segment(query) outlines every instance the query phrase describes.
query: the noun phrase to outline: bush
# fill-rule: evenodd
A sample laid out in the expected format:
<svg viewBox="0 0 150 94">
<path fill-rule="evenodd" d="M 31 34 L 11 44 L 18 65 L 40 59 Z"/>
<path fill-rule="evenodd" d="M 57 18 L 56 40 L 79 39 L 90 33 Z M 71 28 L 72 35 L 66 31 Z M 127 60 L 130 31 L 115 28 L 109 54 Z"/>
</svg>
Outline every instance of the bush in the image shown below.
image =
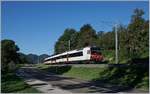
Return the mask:
<svg viewBox="0 0 150 94">
<path fill-rule="evenodd" d="M 27 93 L 39 93 L 41 92 L 37 90 L 26 84 L 23 80 L 18 77 L 13 73 L 8 73 L 4 75 L 2 75 L 1 83 L 2 81 L 1 86 L 1 92 L 4 93 L 18 93 L 16 92 L 20 93 L 24 93 L 22 92 Z"/>
<path fill-rule="evenodd" d="M 141 87 L 143 86 L 147 88 L 149 87 L 148 83 L 149 81 L 148 76 L 149 70 L 148 65 L 140 64 L 133 64 L 135 63 L 124 66 L 120 67 L 122 66 L 115 66 L 109 67 L 102 72 L 100 74 L 100 80 L 103 80 L 110 83 L 115 84 L 116 84 L 129 87 Z"/>
</svg>

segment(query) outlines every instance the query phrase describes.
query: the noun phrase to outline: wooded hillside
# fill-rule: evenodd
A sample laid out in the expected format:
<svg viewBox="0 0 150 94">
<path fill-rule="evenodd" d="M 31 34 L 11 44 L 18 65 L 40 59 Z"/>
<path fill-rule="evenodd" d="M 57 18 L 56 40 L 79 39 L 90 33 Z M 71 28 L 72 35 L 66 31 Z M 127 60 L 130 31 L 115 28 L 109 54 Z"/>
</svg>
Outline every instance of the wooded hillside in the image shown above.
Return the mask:
<svg viewBox="0 0 150 94">
<path fill-rule="evenodd" d="M 147 57 L 148 55 L 148 50 L 149 44 L 148 46 L 149 32 L 149 20 L 147 20 L 143 18 L 144 12 L 142 9 L 135 9 L 132 14 L 131 17 L 130 23 L 127 25 L 119 24 L 117 30 L 118 34 L 119 52 L 119 59 L 138 58 Z M 82 26 L 79 31 L 76 31 L 76 30 L 72 28 L 68 28 L 64 31 L 63 35 L 59 38 L 55 45 L 55 54 L 61 53 L 69 50 L 69 40 L 70 42 L 70 50 L 81 48 L 87 46 L 96 46 L 100 47 L 104 49 L 103 52 L 104 55 L 107 54 L 106 56 L 107 58 L 110 53 L 113 59 L 115 47 L 115 27 L 112 27 L 112 31 L 105 31 L 95 30 L 90 24 L 86 24 Z"/>
</svg>

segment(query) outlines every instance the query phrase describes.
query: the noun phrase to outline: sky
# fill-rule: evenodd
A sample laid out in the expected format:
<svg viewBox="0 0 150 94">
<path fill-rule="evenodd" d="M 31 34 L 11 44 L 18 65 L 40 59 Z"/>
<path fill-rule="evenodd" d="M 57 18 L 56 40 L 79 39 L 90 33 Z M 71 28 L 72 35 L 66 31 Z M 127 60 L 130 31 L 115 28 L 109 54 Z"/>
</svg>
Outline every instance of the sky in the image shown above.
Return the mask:
<svg viewBox="0 0 150 94">
<path fill-rule="evenodd" d="M 58 2 L 46 1 L 45 2 L 41 1 L 37 2 L 33 1 L 11 1 L 13 2 L 7 1 L 1 3 L 1 31 L 2 29 L 1 39 L 9 39 L 14 40 L 19 47 L 20 48 L 20 52 L 22 52 L 26 54 L 30 54 L 30 53 L 39 55 L 43 54 L 47 54 L 49 55 L 53 54 L 54 50 L 54 47 L 55 43 L 58 39 L 63 33 L 66 28 L 73 28 L 78 31 L 79 31 L 81 27 L 85 24 L 91 24 L 92 27 L 97 31 L 111 31 L 113 26 L 112 22 L 118 22 L 124 25 L 127 25 L 130 21 L 132 13 L 133 15 L 133 10 L 136 8 L 140 8 L 144 10 L 145 14 L 143 17 L 146 19 L 149 17 L 148 2 L 134 1 L 123 1 L 125 2 L 117 1 L 109 1 L 105 2 L 103 1 L 91 2 L 93 1 L 87 2 L 72 2 L 74 1 L 68 2 L 64 2 L 56 1 Z M 103 22 L 107 22 L 108 23 L 103 23 Z"/>
</svg>

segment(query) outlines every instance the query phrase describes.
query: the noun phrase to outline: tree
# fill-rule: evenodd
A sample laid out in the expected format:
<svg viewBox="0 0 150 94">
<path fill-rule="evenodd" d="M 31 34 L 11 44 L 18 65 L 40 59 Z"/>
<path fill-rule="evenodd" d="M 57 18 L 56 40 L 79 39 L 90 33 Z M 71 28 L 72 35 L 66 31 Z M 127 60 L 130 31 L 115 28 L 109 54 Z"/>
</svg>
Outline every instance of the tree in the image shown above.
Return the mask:
<svg viewBox="0 0 150 94">
<path fill-rule="evenodd" d="M 97 37 L 96 32 L 92 27 L 90 24 L 85 24 L 87 25 L 83 25 L 80 30 L 78 39 L 77 48 L 80 48 L 88 46 L 95 46 L 96 44 Z"/>
<path fill-rule="evenodd" d="M 16 43 L 12 40 L 4 39 L 6 40 L 2 40 L 1 43 L 1 50 L 2 54 L 1 52 L 2 57 L 1 61 L 2 59 L 2 72 L 5 72 L 3 71 L 7 72 L 9 70 L 8 67 L 9 63 L 12 62 L 17 63 L 18 62 L 17 59 L 18 61 L 18 56 L 17 51 L 19 51 L 19 49 L 17 45 L 14 44 Z"/>
<path fill-rule="evenodd" d="M 77 35 L 78 35 L 76 31 L 77 30 L 71 29 L 73 28 L 69 29 L 69 28 L 65 30 L 63 34 L 58 40 L 55 45 L 55 54 L 64 52 L 69 50 L 69 39 L 70 41 L 70 48 L 71 50 L 76 48 L 76 45 L 77 41 L 76 43 L 77 39 Z"/>
<path fill-rule="evenodd" d="M 104 33 L 105 35 L 104 31 L 101 31 L 97 32 L 97 37 L 98 37 L 96 41 L 96 46 L 103 48 L 104 48 L 103 39 Z"/>
<path fill-rule="evenodd" d="M 26 54 L 19 52 L 21 53 L 18 53 L 19 58 L 19 62 L 22 64 L 24 64 L 29 63 L 27 59 L 27 55 L 24 55 Z"/>
<path fill-rule="evenodd" d="M 105 49 L 106 50 L 110 49 L 113 50 L 114 50 L 115 46 L 115 31 L 113 30 L 114 31 L 103 33 L 101 34 L 103 35 L 98 35 L 98 37 L 97 44 L 98 42 L 97 46 L 98 46 Z"/>
<path fill-rule="evenodd" d="M 145 31 L 143 25 L 144 27 L 145 21 L 142 17 L 144 13 L 143 10 L 139 9 L 135 9 L 134 12 L 133 16 L 132 14 L 130 25 L 129 23 L 127 30 L 128 28 L 127 37 L 128 35 L 126 42 L 128 51 L 132 57 L 139 57 L 141 53 L 139 52 L 141 52 L 141 48 L 145 46 L 143 44 L 142 42 L 144 41 L 142 41 L 145 36 L 146 38 L 146 35 L 143 35 Z"/>
<path fill-rule="evenodd" d="M 118 31 L 118 36 L 119 52 L 119 56 L 124 59 L 135 58 L 141 57 L 142 55 L 146 53 L 146 56 L 148 56 L 149 42 L 148 44 L 149 34 L 149 21 L 144 19 L 142 16 L 144 15 L 144 13 L 142 9 L 135 9 L 132 16 L 131 15 L 131 20 L 129 24 L 125 26 L 125 25 L 120 24 L 117 29 Z M 77 32 L 73 29 L 67 29 L 65 30 L 63 35 L 59 38 L 55 45 L 55 51 L 56 53 L 60 53 L 66 51 L 68 51 L 69 46 L 68 43 L 69 39 L 71 42 L 71 50 L 88 46 L 97 46 L 102 48 L 105 50 L 112 50 L 112 53 L 115 49 L 115 28 L 113 27 L 111 31 L 100 31 L 96 33 L 96 32 L 90 24 L 86 24 L 81 27 L 79 32 Z"/>
<path fill-rule="evenodd" d="M 127 30 L 125 26 L 121 24 L 119 24 L 117 29 L 118 35 L 118 45 L 119 43 L 118 47 L 119 45 L 119 50 L 125 50 L 125 44 L 126 46 L 125 42 L 127 35 Z"/>
</svg>

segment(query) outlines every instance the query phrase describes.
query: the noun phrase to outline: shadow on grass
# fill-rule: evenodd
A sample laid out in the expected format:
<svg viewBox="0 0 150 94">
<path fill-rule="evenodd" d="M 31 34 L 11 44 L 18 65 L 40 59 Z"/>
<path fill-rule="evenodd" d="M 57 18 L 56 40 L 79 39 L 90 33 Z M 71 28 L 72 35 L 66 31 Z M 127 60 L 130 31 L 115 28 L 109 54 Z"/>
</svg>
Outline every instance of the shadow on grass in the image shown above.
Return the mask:
<svg viewBox="0 0 150 94">
<path fill-rule="evenodd" d="M 98 83 L 99 83 L 103 82 L 112 84 L 117 85 L 123 86 L 125 88 L 121 88 L 121 92 L 123 90 L 127 90 L 135 87 L 140 83 L 141 83 L 144 77 L 148 77 L 149 71 L 149 58 L 147 57 L 148 58 L 137 59 L 133 59 L 130 61 L 125 65 L 124 64 L 110 65 L 109 67 L 99 74 L 100 76 L 99 78 L 93 79 L 93 82 Z M 148 84 L 150 82 L 147 82 L 147 87 L 149 87 Z"/>
<path fill-rule="evenodd" d="M 57 74 L 62 74 L 67 72 L 73 67 L 71 66 L 68 65 L 64 66 L 51 66 L 47 68 L 43 69 L 44 70 L 48 72 L 51 72 Z"/>
<path fill-rule="evenodd" d="M 38 83 L 30 85 L 31 86 L 37 86 L 48 85 L 45 83 Z"/>
<path fill-rule="evenodd" d="M 90 93 L 97 92 L 110 93 L 108 92 L 114 93 L 118 92 L 129 91 L 135 87 L 140 83 L 142 82 L 143 77 L 148 76 L 149 72 L 149 58 L 147 57 L 148 58 L 137 59 L 133 59 L 126 64 L 112 64 L 102 72 L 99 75 L 101 76 L 98 78 L 94 79 L 91 81 L 86 82 L 82 82 L 78 84 L 71 84 L 67 85 L 61 84 L 54 85 L 67 90 L 75 90 L 84 88 L 88 88 L 88 90 L 83 93 Z M 147 90 L 146 92 L 148 92 Z M 148 82 L 147 83 L 148 85 Z"/>
<path fill-rule="evenodd" d="M 24 69 L 25 75 L 24 73 L 24 78 L 28 79 L 29 81 L 36 78 L 37 79 L 39 79 L 45 81 L 59 81 L 63 80 L 72 79 L 72 77 L 61 77 L 57 76 L 60 75 L 70 70 L 71 68 L 71 66 L 51 66 L 43 69 L 41 69 L 46 71 L 36 70 L 38 69 L 26 68 L 22 68 L 23 71 Z M 18 70 L 18 74 L 21 74 L 21 70 L 20 73 Z"/>
<path fill-rule="evenodd" d="M 8 74 L 3 74 L 1 75 L 2 79 L 1 80 L 2 82 L 11 81 L 20 81 L 22 80 L 17 77 L 17 75 L 16 77 L 14 73 L 6 73 Z"/>
<path fill-rule="evenodd" d="M 5 93 L 16 92 L 31 88 L 31 87 L 24 83 L 24 81 L 18 77 L 13 73 L 8 73 L 4 75 L 3 73 L 2 78 L 2 82 L 1 87 L 2 85 L 2 91 L 0 92 Z"/>
<path fill-rule="evenodd" d="M 137 59 L 133 59 L 126 64 L 112 64 L 107 67 L 104 71 L 99 73 L 99 77 L 90 81 L 76 81 L 79 83 L 72 83 L 72 79 L 74 78 L 68 77 L 63 77 L 55 76 L 56 73 L 57 74 L 62 74 L 69 71 L 72 67 L 67 65 L 68 66 L 51 66 L 47 68 L 42 69 L 45 70 L 50 73 L 52 72 L 55 73 L 54 75 L 48 75 L 44 74 L 41 72 L 34 72 L 36 73 L 31 72 L 31 70 L 27 68 L 26 71 L 28 74 L 32 74 L 35 78 L 46 81 L 56 81 L 56 82 L 51 84 L 54 86 L 57 86 L 62 89 L 74 91 L 80 93 L 92 93 L 96 92 L 109 93 L 113 93 L 127 91 L 137 86 L 137 84 L 141 82 L 144 76 L 148 76 L 149 68 L 149 58 L 147 57 L 148 58 Z M 61 80 L 71 80 L 71 82 L 64 82 Z M 29 79 L 31 79 L 30 77 Z"/>
</svg>

